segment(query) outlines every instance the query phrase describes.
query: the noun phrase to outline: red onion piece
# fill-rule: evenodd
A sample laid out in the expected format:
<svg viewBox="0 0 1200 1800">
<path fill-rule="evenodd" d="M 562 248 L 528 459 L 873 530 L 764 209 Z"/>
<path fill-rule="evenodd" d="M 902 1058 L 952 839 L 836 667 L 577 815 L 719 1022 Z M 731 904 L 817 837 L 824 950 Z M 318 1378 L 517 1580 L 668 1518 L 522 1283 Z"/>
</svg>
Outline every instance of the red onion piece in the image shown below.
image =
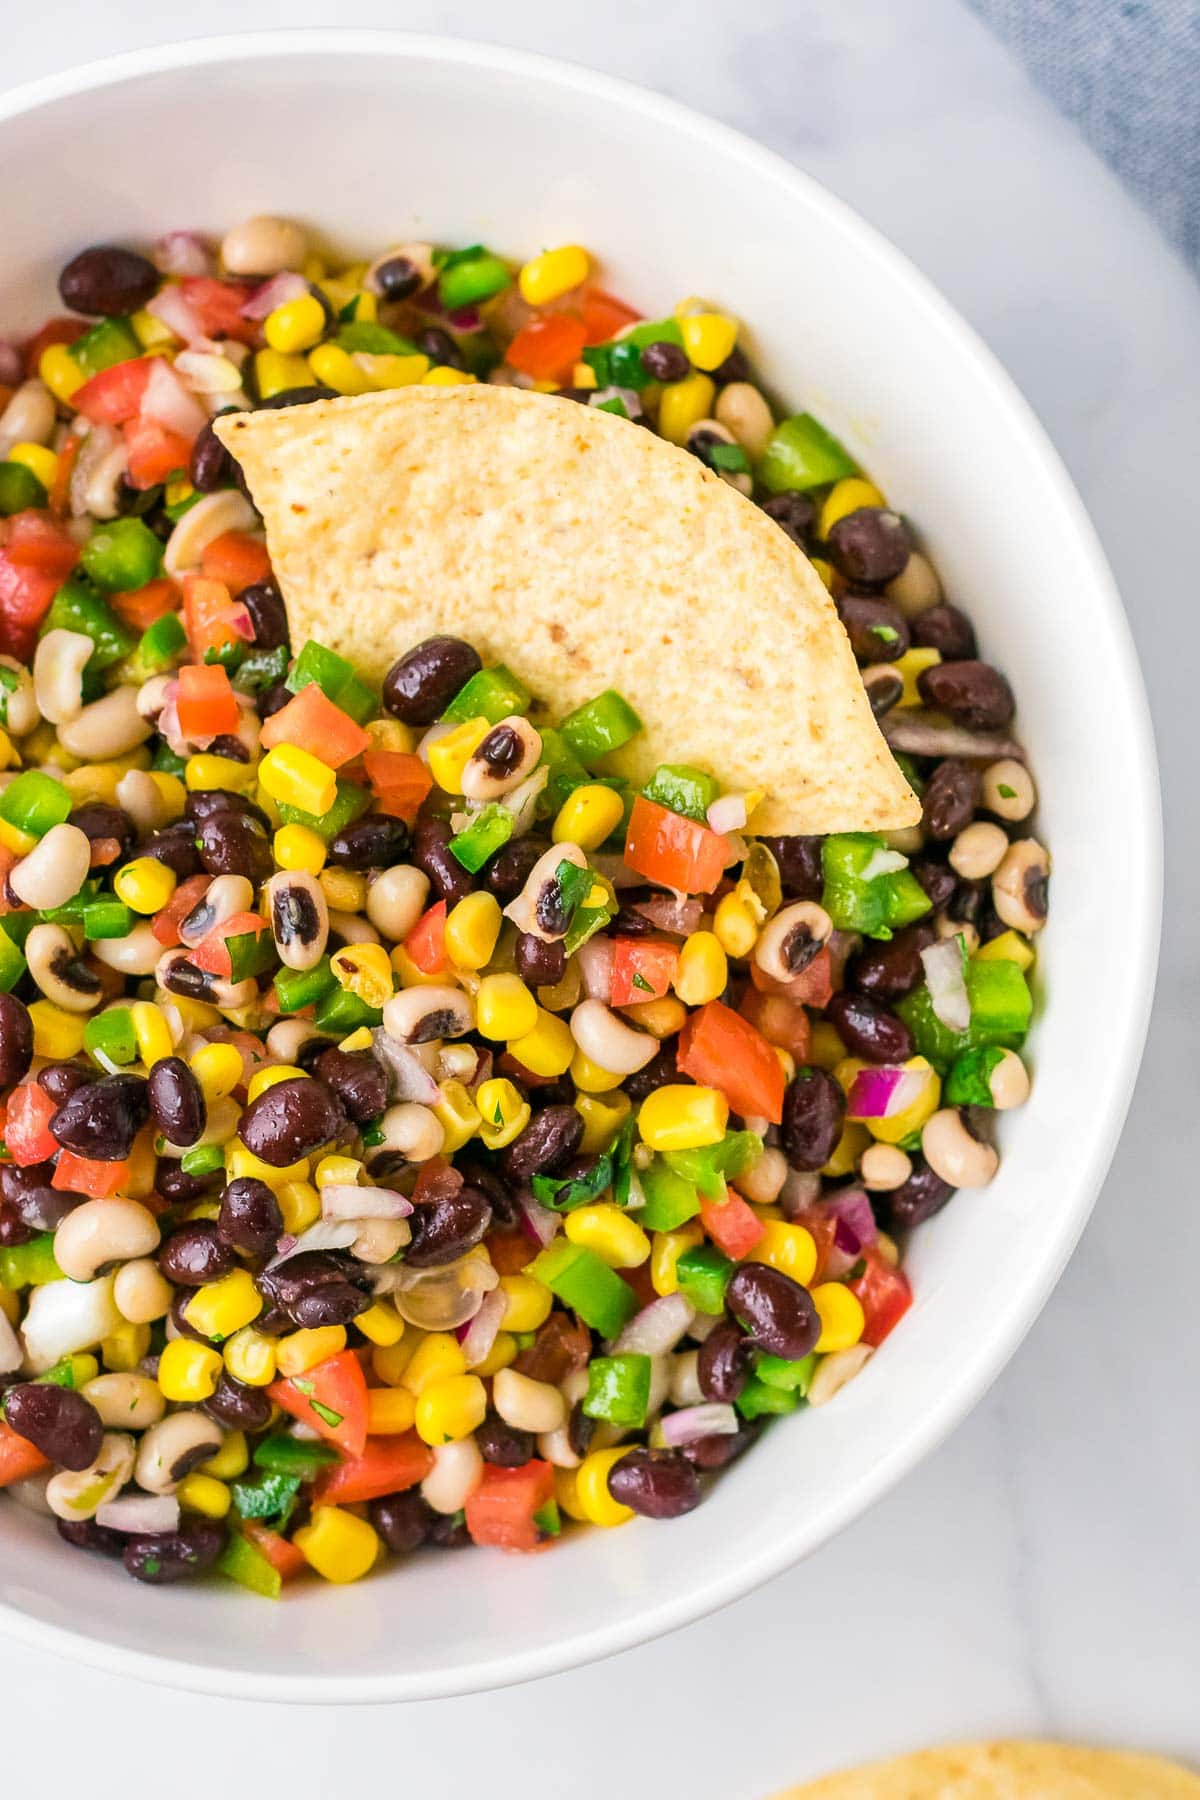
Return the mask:
<svg viewBox="0 0 1200 1800">
<path fill-rule="evenodd" d="M 186 389 L 170 364 L 160 357 L 153 359 L 141 407 L 142 417 L 153 420 L 190 441 L 194 440 L 206 423 L 206 414 L 193 395 Z"/>
<path fill-rule="evenodd" d="M 821 1203 L 821 1210 L 833 1216 L 838 1221 L 835 1241 L 839 1247 L 856 1257 L 860 1251 L 874 1242 L 877 1235 L 877 1227 L 869 1198 L 862 1188 L 851 1186 L 826 1196 Z"/>
<path fill-rule="evenodd" d="M 392 1102 L 411 1101 L 426 1105 L 436 1105 L 440 1098 L 440 1091 L 431 1074 L 408 1048 L 389 1036 L 380 1026 L 372 1031 L 372 1051 L 389 1075 L 389 1097 Z"/>
<path fill-rule="evenodd" d="M 559 1229 L 560 1215 L 537 1202 L 530 1194 L 522 1193 L 518 1196 L 521 1213 L 521 1227 L 527 1236 L 543 1248 L 553 1239 Z"/>
<path fill-rule="evenodd" d="M 301 274 L 291 271 L 282 271 L 254 289 L 240 309 L 242 317 L 255 321 L 264 319 L 277 307 L 309 294 L 309 284 Z"/>
<path fill-rule="evenodd" d="M 854 1079 L 848 1098 L 847 1114 L 853 1119 L 890 1118 L 903 1111 L 916 1100 L 926 1085 L 926 1072 L 919 1070 L 907 1070 L 894 1066 L 878 1066 L 860 1070 Z"/>
<path fill-rule="evenodd" d="M 632 910 L 646 918 L 659 929 L 675 935 L 689 936 L 698 928 L 703 912 L 703 901 L 697 897 L 673 896 L 665 893 L 652 895 L 648 899 L 634 903 Z"/>
<path fill-rule="evenodd" d="M 961 938 L 957 935 L 925 947 L 920 953 L 933 1012 L 940 1022 L 952 1031 L 963 1032 L 970 1026 L 971 1010 L 965 979 L 963 949 Z"/>
<path fill-rule="evenodd" d="M 182 277 L 204 276 L 213 272 L 215 260 L 205 241 L 192 231 L 178 230 L 166 233 L 156 241 L 151 254 L 155 266 L 161 274 Z"/>
<path fill-rule="evenodd" d="M 272 1270 L 299 1254 L 309 1251 L 349 1248 L 359 1233 L 356 1221 L 332 1221 L 321 1218 L 297 1237 L 286 1233 L 278 1239 L 276 1253 L 266 1266 L 266 1270 Z"/>
<path fill-rule="evenodd" d="M 460 1340 L 468 1369 L 475 1367 L 487 1357 L 492 1348 L 508 1305 L 507 1297 L 502 1289 L 497 1288 L 484 1296 L 478 1311 L 468 1325 Z"/>
<path fill-rule="evenodd" d="M 100 1505 L 95 1516 L 97 1525 L 125 1534 L 152 1534 L 179 1530 L 180 1506 L 175 1496 L 132 1493 L 117 1497 Z"/>
<path fill-rule="evenodd" d="M 615 946 L 612 940 L 601 933 L 597 933 L 580 946 L 577 955 L 582 985 L 586 996 L 607 1003 L 611 1000 Z"/>
<path fill-rule="evenodd" d="M 327 1221 L 356 1220 L 398 1220 L 408 1217 L 414 1211 L 412 1202 L 400 1192 L 388 1188 L 332 1183 L 323 1188 L 321 1196 L 322 1218 Z"/>
<path fill-rule="evenodd" d="M 621 1332 L 614 1345 L 614 1351 L 658 1356 L 673 1350 L 688 1331 L 695 1317 L 695 1310 L 682 1294 L 676 1293 L 656 1299 L 634 1316 Z"/>
<path fill-rule="evenodd" d="M 737 1414 L 732 1404 L 710 1402 L 664 1414 L 659 1425 L 664 1443 L 672 1448 L 694 1443 L 700 1438 L 712 1435 L 735 1435 L 739 1428 Z"/>
<path fill-rule="evenodd" d="M 146 311 L 161 322 L 177 337 L 190 344 L 205 337 L 200 321 L 179 287 L 167 286 L 162 289 L 147 302 Z"/>
</svg>

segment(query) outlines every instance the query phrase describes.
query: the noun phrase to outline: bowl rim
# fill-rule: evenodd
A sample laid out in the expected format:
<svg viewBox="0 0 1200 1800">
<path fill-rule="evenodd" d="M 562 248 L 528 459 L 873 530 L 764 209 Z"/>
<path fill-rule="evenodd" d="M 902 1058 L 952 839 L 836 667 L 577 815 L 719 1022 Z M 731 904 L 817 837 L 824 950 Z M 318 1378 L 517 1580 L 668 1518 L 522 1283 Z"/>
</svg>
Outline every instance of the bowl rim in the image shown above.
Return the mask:
<svg viewBox="0 0 1200 1800">
<path fill-rule="evenodd" d="M 686 105 L 620 78 L 560 58 L 465 38 L 379 29 L 300 28 L 206 35 L 124 52 L 23 83 L 0 95 L 0 123 L 87 92 L 190 67 L 310 55 L 426 59 L 518 76 L 630 110 L 797 197 L 866 253 L 971 363 L 1027 446 L 1032 480 L 1052 488 L 1086 562 L 1095 599 L 1123 656 L 1137 814 L 1125 824 L 1133 836 L 1131 863 L 1142 875 L 1124 954 L 1135 959 L 1134 1005 L 1117 1029 L 1108 1082 L 1110 1101 L 1082 1159 L 1073 1194 L 1028 1285 L 1014 1293 L 982 1347 L 948 1374 L 940 1399 L 917 1420 L 905 1439 L 846 1491 L 790 1532 L 710 1570 L 684 1593 L 650 1598 L 637 1612 L 580 1636 L 567 1632 L 550 1644 L 515 1655 L 485 1657 L 437 1674 L 359 1676 L 254 1674 L 121 1647 L 66 1626 L 38 1620 L 0 1598 L 0 1627 L 14 1639 L 102 1670 L 206 1695 L 246 1700 L 349 1704 L 439 1699 L 512 1685 L 581 1666 L 660 1637 L 731 1604 L 793 1565 L 863 1513 L 936 1448 L 977 1403 L 1019 1347 L 1061 1276 L 1098 1197 L 1129 1109 L 1150 1020 L 1161 930 L 1163 846 L 1160 787 L 1150 710 L 1131 629 L 1098 536 L 1071 477 L 1038 417 L 993 352 L 934 285 L 883 233 L 786 157 Z"/>
</svg>

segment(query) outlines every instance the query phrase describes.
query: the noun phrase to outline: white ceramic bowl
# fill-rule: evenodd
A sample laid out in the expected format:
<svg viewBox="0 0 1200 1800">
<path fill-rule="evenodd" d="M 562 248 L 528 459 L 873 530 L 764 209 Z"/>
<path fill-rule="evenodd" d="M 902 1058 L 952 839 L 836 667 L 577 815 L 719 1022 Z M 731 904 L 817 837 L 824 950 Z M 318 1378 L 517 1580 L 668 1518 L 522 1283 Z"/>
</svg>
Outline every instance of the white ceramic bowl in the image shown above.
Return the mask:
<svg viewBox="0 0 1200 1800">
<path fill-rule="evenodd" d="M 654 315 L 690 292 L 711 297 L 750 323 L 754 351 L 781 397 L 814 411 L 848 442 L 925 535 L 951 594 L 972 612 L 985 648 L 1012 677 L 1042 796 L 1040 827 L 1054 850 L 1053 913 L 1041 946 L 1033 1099 L 1005 1124 L 1001 1175 L 987 1192 L 964 1194 L 917 1235 L 910 1266 L 918 1301 L 862 1377 L 825 1409 L 780 1425 L 684 1520 L 578 1534 L 554 1553 L 526 1559 L 483 1552 L 424 1557 L 347 1590 L 313 1584 L 271 1607 L 226 1584 L 152 1591 L 61 1545 L 49 1524 L 7 1504 L 0 1519 L 0 1623 L 21 1638 L 107 1668 L 209 1692 L 270 1699 L 351 1702 L 449 1695 L 557 1671 L 671 1630 L 737 1597 L 812 1550 L 889 1488 L 964 1415 L 1009 1357 L 1054 1285 L 1094 1202 L 1131 1094 L 1152 992 L 1159 909 L 1160 842 L 1155 764 L 1140 674 L 1112 580 L 1080 502 L 1036 421 L 992 357 L 899 254 L 802 174 L 747 141 L 666 101 L 601 77 L 503 50 L 384 34 L 298 33 L 183 45 L 126 57 L 43 82 L 0 101 L 0 163 L 24 172 L 7 205 L 0 273 L 0 327 L 35 323 L 54 307 L 54 274 L 68 255 L 94 240 L 144 240 L 173 225 L 221 229 L 260 209 L 300 215 L 355 250 L 416 237 L 490 244 L 518 258 L 543 245 L 580 240 L 605 258 L 610 285 Z"/>
</svg>

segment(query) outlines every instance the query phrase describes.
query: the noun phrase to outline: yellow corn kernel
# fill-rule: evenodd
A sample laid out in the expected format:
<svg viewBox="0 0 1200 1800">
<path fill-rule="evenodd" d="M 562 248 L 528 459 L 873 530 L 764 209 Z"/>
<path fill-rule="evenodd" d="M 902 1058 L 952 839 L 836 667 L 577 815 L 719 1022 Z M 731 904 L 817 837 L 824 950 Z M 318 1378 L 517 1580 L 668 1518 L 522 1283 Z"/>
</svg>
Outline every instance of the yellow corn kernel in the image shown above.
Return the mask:
<svg viewBox="0 0 1200 1800">
<path fill-rule="evenodd" d="M 626 1076 L 603 1069 L 589 1058 L 580 1050 L 576 1048 L 569 1066 L 572 1080 L 576 1088 L 582 1092 L 593 1095 L 606 1093 L 620 1088 Z"/>
<path fill-rule="evenodd" d="M 116 874 L 113 881 L 114 893 L 134 912 L 146 915 L 155 914 L 167 905 L 177 885 L 177 876 L 165 864 L 152 857 L 140 857 L 124 865 Z"/>
<path fill-rule="evenodd" d="M 596 783 L 586 783 L 573 790 L 557 813 L 552 829 L 552 840 L 557 843 L 574 843 L 585 851 L 599 848 L 622 821 L 623 801 L 615 789 Z"/>
<path fill-rule="evenodd" d="M 64 344 L 50 344 L 41 352 L 38 368 L 39 377 L 57 400 L 68 405 L 85 380 L 83 372 Z"/>
<path fill-rule="evenodd" d="M 805 1227 L 778 1219 L 769 1219 L 764 1222 L 763 1236 L 748 1254 L 748 1260 L 764 1263 L 788 1275 L 802 1286 L 807 1286 L 816 1270 L 817 1254 L 814 1238 Z"/>
<path fill-rule="evenodd" d="M 185 1510 L 215 1520 L 223 1519 L 231 1508 L 231 1493 L 226 1483 L 209 1475 L 194 1471 L 183 1479 L 175 1493 L 180 1505 Z"/>
<path fill-rule="evenodd" d="M 184 1316 L 188 1324 L 208 1338 L 213 1339 L 229 1337 L 259 1316 L 263 1303 L 250 1272 L 239 1267 L 226 1275 L 197 1289 L 184 1308 Z"/>
<path fill-rule="evenodd" d="M 70 1061 L 82 1051 L 84 1030 L 86 1020 L 84 1015 L 69 1013 L 45 1000 L 39 1000 L 30 1004 L 28 1009 L 33 1028 L 33 1052 L 35 1056 L 54 1061 Z"/>
<path fill-rule="evenodd" d="M 151 770 L 146 772 L 157 790 L 164 810 L 164 823 L 176 822 L 184 813 L 187 797 L 187 791 L 183 782 L 176 776 L 163 771 Z"/>
<path fill-rule="evenodd" d="M 222 1353 L 212 1347 L 182 1336 L 166 1344 L 159 1358 L 157 1379 L 160 1390 L 166 1399 L 179 1403 L 199 1403 L 211 1397 L 215 1390 L 223 1365 Z"/>
<path fill-rule="evenodd" d="M 290 805 L 315 815 L 326 813 L 333 805 L 337 792 L 335 771 L 310 752 L 292 744 L 281 744 L 270 750 L 258 766 L 258 782 L 280 805 Z"/>
<path fill-rule="evenodd" d="M 1028 972 L 1035 960 L 1035 951 L 1028 941 L 1013 929 L 1008 929 L 979 947 L 974 954 L 974 960 L 1008 960 L 1016 963 L 1023 972 Z"/>
<path fill-rule="evenodd" d="M 513 1333 L 535 1331 L 549 1315 L 553 1304 L 553 1296 L 550 1290 L 534 1277 L 522 1272 L 501 1276 L 499 1286 L 506 1298 L 506 1308 L 501 1320 L 501 1329 Z"/>
<path fill-rule="evenodd" d="M 250 1454 L 245 1433 L 240 1430 L 231 1430 L 227 1434 L 219 1450 L 206 1461 L 198 1465 L 198 1472 L 224 1482 L 234 1480 L 244 1473 L 249 1466 Z"/>
<path fill-rule="evenodd" d="M 373 354 L 359 351 L 353 353 L 353 360 L 375 390 L 392 390 L 420 383 L 431 369 L 430 358 L 420 353 L 407 354 L 391 353 Z"/>
<path fill-rule="evenodd" d="M 598 385 L 598 378 L 595 370 L 585 363 L 577 363 L 572 372 L 572 386 L 588 389 L 596 389 Z"/>
<path fill-rule="evenodd" d="M 704 1242 L 704 1230 L 698 1221 L 690 1221 L 675 1230 L 655 1233 L 652 1239 L 650 1266 L 651 1284 L 659 1297 L 678 1292 L 676 1265 L 683 1252 Z"/>
<path fill-rule="evenodd" d="M 676 1035 L 683 1027 L 687 1019 L 687 1010 L 683 1003 L 673 995 L 668 994 L 651 1000 L 623 1004 L 620 1009 L 621 1014 L 640 1029 L 659 1040 Z"/>
<path fill-rule="evenodd" d="M 458 1441 L 468 1436 L 482 1424 L 487 1410 L 487 1391 L 478 1375 L 466 1373 L 431 1383 L 422 1389 L 415 1406 L 415 1427 L 420 1438 L 431 1446 Z"/>
<path fill-rule="evenodd" d="M 400 987 L 405 989 L 415 987 L 453 984 L 454 978 L 453 972 L 447 969 L 429 974 L 419 969 L 401 943 L 393 947 L 390 956 L 391 963 Z"/>
<path fill-rule="evenodd" d="M 320 341 L 326 327 L 326 312 L 314 294 L 308 293 L 275 307 L 263 321 L 263 332 L 268 347 L 284 354 L 292 354 L 309 350 Z"/>
<path fill-rule="evenodd" d="M 466 721 L 429 745 L 428 753 L 429 767 L 436 783 L 445 793 L 456 794 L 462 793 L 461 778 L 467 761 L 492 728 L 489 720 L 481 716 Z"/>
<path fill-rule="evenodd" d="M 223 789 L 228 791 L 247 792 L 253 788 L 258 777 L 257 765 L 210 753 L 199 753 L 187 759 L 184 770 L 184 783 L 187 791 Z"/>
<path fill-rule="evenodd" d="M 370 1572 L 381 1552 L 381 1541 L 371 1524 L 355 1514 L 334 1506 L 318 1505 L 313 1507 L 310 1523 L 294 1532 L 293 1541 L 313 1569 L 326 1580 L 336 1584 L 346 1584 L 358 1580 Z"/>
<path fill-rule="evenodd" d="M 166 1020 L 158 1008 L 145 1001 L 136 1001 L 130 1006 L 131 1022 L 141 1061 L 149 1069 L 157 1062 L 173 1055 L 174 1047 Z"/>
<path fill-rule="evenodd" d="M 529 306 L 540 307 L 560 298 L 587 280 L 590 270 L 590 259 L 587 251 L 577 244 L 541 252 L 520 269 L 518 284 L 521 296 Z"/>
<path fill-rule="evenodd" d="M 174 1007 L 182 1024 L 187 1031 L 201 1033 L 227 1023 L 217 1008 L 209 1003 L 174 994 L 156 986 L 152 1002 L 159 1007 Z"/>
<path fill-rule="evenodd" d="M 903 678 L 904 686 L 900 699 L 895 703 L 899 708 L 920 707 L 924 704 L 917 685 L 920 674 L 941 662 L 941 655 L 936 649 L 917 647 L 907 651 L 891 665 Z"/>
<path fill-rule="evenodd" d="M 309 363 L 303 356 L 287 354 L 268 348 L 257 352 L 254 359 L 256 385 L 262 399 L 269 399 L 281 392 L 313 385 Z"/>
<path fill-rule="evenodd" d="M 466 1372 L 466 1363 L 461 1347 L 457 1340 L 448 1332 L 431 1332 L 426 1335 L 416 1347 L 403 1370 L 399 1383 L 411 1393 L 419 1396 L 427 1386 L 460 1376 Z"/>
<path fill-rule="evenodd" d="M 111 1372 L 134 1372 L 143 1358 L 149 1353 L 151 1336 L 149 1324 L 128 1322 L 121 1325 L 100 1343 L 101 1360 L 105 1369 Z"/>
<path fill-rule="evenodd" d="M 658 427 L 660 434 L 669 441 L 680 445 L 684 444 L 692 428 L 710 414 L 716 388 L 707 374 L 695 372 L 681 380 L 663 387 L 659 404 Z"/>
<path fill-rule="evenodd" d="M 579 1145 L 579 1153 L 583 1155 L 599 1155 L 610 1147 L 624 1121 L 632 1111 L 632 1104 L 627 1094 L 617 1091 L 610 1101 L 588 1093 L 578 1093 L 573 1104 L 584 1122 L 584 1133 Z"/>
<path fill-rule="evenodd" d="M 252 1103 L 262 1094 L 274 1086 L 288 1080 L 299 1079 L 309 1079 L 305 1071 L 297 1065 L 277 1064 L 258 1068 L 250 1077 L 247 1087 L 247 1103 Z"/>
<path fill-rule="evenodd" d="M 899 1248 L 893 1238 L 881 1231 L 877 1235 L 875 1246 L 880 1256 L 889 1266 L 894 1268 L 899 1266 L 900 1258 Z"/>
<path fill-rule="evenodd" d="M 318 873 L 317 880 L 328 907 L 336 911 L 355 913 L 364 910 L 367 893 L 367 879 L 362 872 L 343 868 L 326 866 Z M 378 945 L 362 944 L 347 947 L 360 954 L 364 951 L 381 949 Z M 392 989 L 390 980 L 385 997 L 389 997 Z M 367 958 L 367 965 L 372 966 L 371 958 Z"/>
<path fill-rule="evenodd" d="M 742 958 L 750 955 L 758 935 L 758 922 L 744 898 L 735 890 L 725 895 L 718 904 L 714 918 L 713 930 L 720 946 L 729 957 Z"/>
<path fill-rule="evenodd" d="M 384 1387 L 369 1389 L 367 1397 L 367 1430 L 370 1435 L 391 1435 L 408 1431 L 414 1423 L 416 1403 L 412 1394 L 403 1388 Z"/>
<path fill-rule="evenodd" d="M 811 566 L 827 590 L 832 591 L 837 577 L 832 565 L 825 558 L 813 557 L 810 560 Z"/>
<path fill-rule="evenodd" d="M 494 954 L 502 923 L 501 907 L 495 896 L 485 889 L 467 895 L 451 909 L 445 920 L 444 941 L 446 954 L 457 967 L 474 971 L 485 967 Z"/>
<path fill-rule="evenodd" d="M 807 1060 L 809 1064 L 829 1071 L 846 1056 L 846 1050 L 834 1027 L 828 1021 L 817 1019 L 812 1022 Z"/>
<path fill-rule="evenodd" d="M 853 1173 L 863 1152 L 871 1143 L 871 1136 L 865 1125 L 855 1121 L 847 1121 L 828 1161 L 822 1168 L 821 1173 L 831 1178 L 839 1178 Z"/>
<path fill-rule="evenodd" d="M 457 1080 L 447 1080 L 439 1084 L 440 1100 L 430 1109 L 441 1125 L 444 1133 L 443 1154 L 451 1156 L 480 1131 L 481 1121 L 475 1101 L 463 1083 Z"/>
<path fill-rule="evenodd" d="M 277 1193 L 288 1184 L 305 1181 L 309 1171 L 308 1158 L 278 1169 L 264 1162 L 247 1149 L 236 1137 L 226 1145 L 226 1171 L 228 1180 L 249 1177 L 261 1179 Z"/>
<path fill-rule="evenodd" d="M 572 1242 L 589 1249 L 611 1268 L 634 1268 L 646 1261 L 651 1253 L 651 1239 L 629 1214 L 615 1204 L 600 1202 L 579 1207 L 567 1214 L 565 1226 L 566 1237 Z"/>
<path fill-rule="evenodd" d="M 708 373 L 718 369 L 735 348 L 738 332 L 738 321 L 725 315 L 713 312 L 697 312 L 680 317 L 679 324 L 685 351 L 694 368 Z"/>
<path fill-rule="evenodd" d="M 229 1096 L 243 1079 L 243 1057 L 232 1043 L 216 1042 L 201 1045 L 191 1057 L 189 1066 L 197 1079 L 207 1102 L 211 1103 Z"/>
<path fill-rule="evenodd" d="M 176 475 L 167 479 L 165 484 L 164 499 L 168 506 L 177 506 L 197 496 L 196 491 L 185 475 Z M 237 368 L 226 359 L 221 358 L 234 378 L 230 382 L 230 392 L 240 384 Z"/>
<path fill-rule="evenodd" d="M 728 972 L 727 953 L 714 931 L 698 930 L 691 933 L 683 944 L 672 984 L 679 999 L 689 1006 L 697 1007 L 717 998 L 725 989 Z"/>
<path fill-rule="evenodd" d="M 330 1154 L 319 1158 L 312 1177 L 319 1192 L 329 1185 L 356 1185 L 364 1170 L 362 1160 L 339 1154 Z"/>
<path fill-rule="evenodd" d="M 38 840 L 33 834 L 28 833 L 4 820 L 0 819 L 0 845 L 20 856 L 27 855 L 36 845 Z"/>
<path fill-rule="evenodd" d="M 6 460 L 20 464 L 29 469 L 48 492 L 52 488 L 57 472 L 59 459 L 54 451 L 42 445 L 28 442 L 18 442 L 8 450 Z"/>
<path fill-rule="evenodd" d="M 277 1340 L 276 1349 L 276 1363 L 280 1374 L 289 1378 L 301 1375 L 345 1349 L 347 1340 L 345 1326 L 334 1325 L 298 1330 Z"/>
<path fill-rule="evenodd" d="M 364 728 L 371 739 L 371 749 L 410 753 L 415 752 L 418 736 L 416 730 L 395 719 L 381 718 L 367 723 Z"/>
<path fill-rule="evenodd" d="M 387 1302 L 376 1301 L 364 1312 L 355 1317 L 355 1328 L 373 1344 L 383 1349 L 399 1343 L 405 1332 L 405 1322 Z"/>
<path fill-rule="evenodd" d="M 403 1337 L 394 1344 L 377 1346 L 372 1352 L 371 1361 L 373 1371 L 378 1380 L 390 1386 L 400 1385 L 405 1371 L 426 1335 L 419 1328 L 406 1326 Z"/>
<path fill-rule="evenodd" d="M 603 1527 L 615 1527 L 635 1517 L 632 1509 L 615 1500 L 609 1491 L 608 1478 L 615 1464 L 628 1453 L 629 1445 L 617 1446 L 590 1452 L 575 1472 L 575 1494 L 580 1511 L 587 1522 Z"/>
<path fill-rule="evenodd" d="M 535 1029 L 538 1021 L 538 1004 L 530 988 L 515 974 L 499 973 L 485 976 L 480 983 L 475 997 L 476 1027 L 480 1035 L 496 1042 L 522 1038 Z"/>
<path fill-rule="evenodd" d="M 865 1328 L 865 1317 L 861 1303 L 848 1287 L 838 1282 L 825 1282 L 811 1289 L 811 1298 L 821 1322 L 821 1333 L 813 1349 L 820 1354 L 833 1353 L 850 1348 L 859 1342 Z"/>
<path fill-rule="evenodd" d="M 493 1078 L 481 1084 L 475 1093 L 475 1103 L 481 1119 L 480 1135 L 486 1147 L 491 1150 L 502 1148 L 513 1141 L 527 1125 L 531 1116 L 531 1107 L 512 1082 L 503 1078 Z"/>
<path fill-rule="evenodd" d="M 344 1053 L 349 1053 L 371 1049 L 372 1043 L 372 1032 L 369 1026 L 363 1025 L 350 1032 L 347 1036 L 338 1042 L 337 1048 Z"/>
<path fill-rule="evenodd" d="M 437 365 L 430 368 L 422 378 L 422 385 L 441 385 L 446 386 L 472 384 L 477 380 L 474 374 L 445 365 Z"/>
<path fill-rule="evenodd" d="M 535 1024 L 531 1030 L 508 1041 L 507 1049 L 523 1067 L 535 1075 L 551 1078 L 564 1074 L 571 1065 L 576 1049 L 567 1021 L 539 1006 Z"/>
<path fill-rule="evenodd" d="M 0 1315 L 7 1320 L 10 1325 L 17 1326 L 21 1313 L 21 1303 L 16 1291 L 0 1286 Z"/>
<path fill-rule="evenodd" d="M 320 344 L 308 354 L 307 361 L 308 367 L 316 381 L 331 388 L 340 395 L 356 395 L 371 391 L 370 379 L 345 349 L 332 343 Z"/>
<path fill-rule="evenodd" d="M 834 525 L 842 519 L 863 508 L 885 508 L 886 501 L 880 490 L 869 481 L 860 477 L 849 477 L 836 482 L 830 490 L 820 510 L 817 536 L 826 541 Z"/>
<path fill-rule="evenodd" d="M 554 1474 L 555 1497 L 561 1512 L 566 1514 L 570 1519 L 586 1523 L 587 1519 L 579 1498 L 576 1478 L 577 1470 L 555 1467 Z"/>
<path fill-rule="evenodd" d="M 317 874 L 324 868 L 327 854 L 326 845 L 319 835 L 309 827 L 297 824 L 287 824 L 274 833 L 273 848 L 275 862 L 281 869 Z"/>
<path fill-rule="evenodd" d="M 289 1180 L 275 1190 L 282 1214 L 285 1230 L 290 1234 L 298 1236 L 321 1217 L 321 1202 L 319 1193 L 313 1185 L 305 1179 Z"/>
<path fill-rule="evenodd" d="M 178 341 L 167 325 L 145 309 L 140 309 L 129 316 L 129 323 L 140 345 L 144 351 L 167 348 L 175 345 Z"/>
<path fill-rule="evenodd" d="M 729 1107 L 727 1097 L 717 1088 L 680 1084 L 669 1084 L 651 1093 L 642 1104 L 638 1124 L 641 1140 L 654 1150 L 671 1151 L 705 1147 L 719 1142 L 724 1135 L 728 1120 Z"/>
<path fill-rule="evenodd" d="M 369 1006 L 381 1008 L 392 995 L 394 987 L 393 973 L 388 953 L 382 944 L 366 942 L 345 945 L 334 953 L 330 962 L 330 968 L 342 989 L 356 996 Z M 345 871 L 323 871 L 323 876 L 332 873 L 341 875 Z"/>
<path fill-rule="evenodd" d="M 498 1332 L 488 1355 L 474 1367 L 473 1372 L 484 1378 L 492 1377 L 501 1369 L 513 1363 L 518 1353 L 516 1338 L 509 1332 L 503 1330 Z"/>
</svg>

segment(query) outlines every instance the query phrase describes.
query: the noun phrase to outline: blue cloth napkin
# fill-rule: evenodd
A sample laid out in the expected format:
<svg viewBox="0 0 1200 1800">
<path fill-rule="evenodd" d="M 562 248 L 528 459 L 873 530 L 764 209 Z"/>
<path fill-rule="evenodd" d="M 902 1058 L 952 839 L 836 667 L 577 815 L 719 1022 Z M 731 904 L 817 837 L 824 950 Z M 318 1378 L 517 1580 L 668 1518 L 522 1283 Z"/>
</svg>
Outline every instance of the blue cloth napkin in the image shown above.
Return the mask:
<svg viewBox="0 0 1200 1800">
<path fill-rule="evenodd" d="M 973 7 L 1011 46 L 1049 97 L 1078 123 L 1088 140 L 1112 165 L 1195 267 L 1200 268 L 1200 0 L 969 0 Z"/>
</svg>

